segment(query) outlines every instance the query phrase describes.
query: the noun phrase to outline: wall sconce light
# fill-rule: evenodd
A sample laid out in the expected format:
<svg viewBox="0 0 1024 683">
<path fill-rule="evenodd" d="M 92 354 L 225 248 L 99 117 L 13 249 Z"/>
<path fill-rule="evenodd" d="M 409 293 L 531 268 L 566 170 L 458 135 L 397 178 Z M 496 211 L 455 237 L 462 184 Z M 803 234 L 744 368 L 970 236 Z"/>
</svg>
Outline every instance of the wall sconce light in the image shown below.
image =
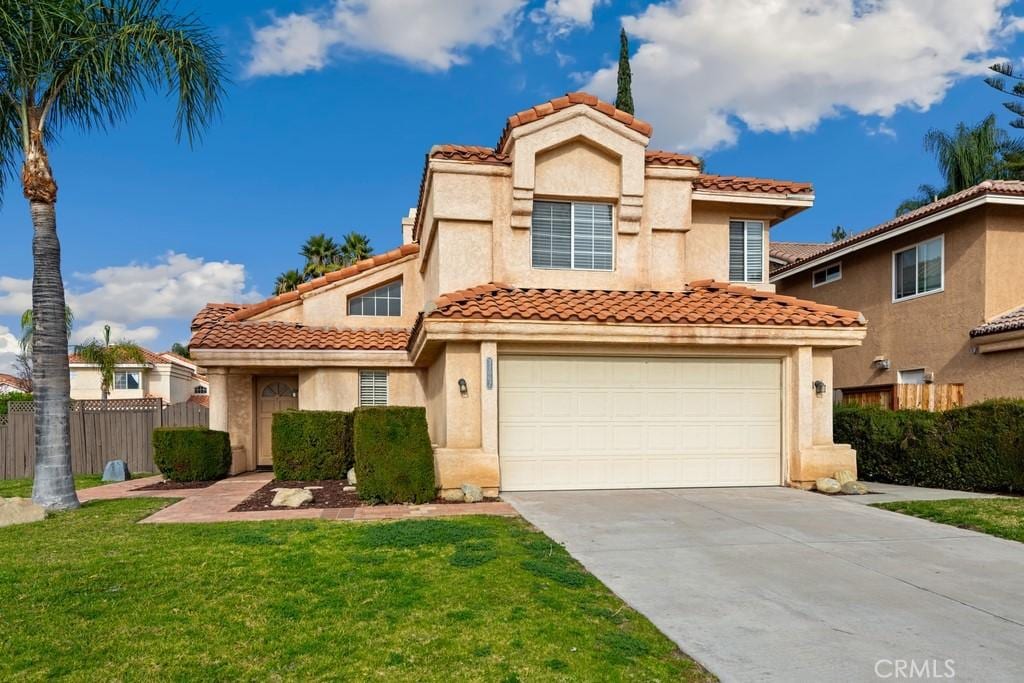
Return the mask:
<svg viewBox="0 0 1024 683">
<path fill-rule="evenodd" d="M 883 356 L 877 356 L 872 360 L 871 364 L 875 369 L 885 371 L 890 369 L 890 360 Z"/>
<path fill-rule="evenodd" d="M 458 380 L 458 385 L 460 393 L 465 398 L 468 394 L 468 386 L 466 381 L 463 377 Z"/>
<path fill-rule="evenodd" d="M 816 396 L 823 396 L 826 392 L 826 385 L 824 381 L 820 380 L 815 380 L 813 384 Z"/>
</svg>

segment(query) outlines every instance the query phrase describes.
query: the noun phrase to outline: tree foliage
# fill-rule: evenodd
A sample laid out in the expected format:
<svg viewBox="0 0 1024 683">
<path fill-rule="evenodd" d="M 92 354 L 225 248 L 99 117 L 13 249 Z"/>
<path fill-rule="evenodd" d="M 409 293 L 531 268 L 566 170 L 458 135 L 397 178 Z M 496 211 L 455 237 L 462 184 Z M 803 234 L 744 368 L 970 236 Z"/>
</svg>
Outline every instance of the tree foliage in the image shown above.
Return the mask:
<svg viewBox="0 0 1024 683">
<path fill-rule="evenodd" d="M 831 236 L 833 242 L 838 242 L 848 237 L 848 234 L 845 228 L 841 225 L 837 225 L 832 231 Z"/>
<path fill-rule="evenodd" d="M 21 335 L 20 343 L 25 354 L 30 355 L 32 351 L 32 343 L 35 333 L 35 318 L 32 309 L 26 309 L 22 314 L 20 319 Z M 74 323 L 74 315 L 70 306 L 65 306 L 65 323 L 66 333 L 69 337 Z"/>
<path fill-rule="evenodd" d="M 984 79 L 987 84 L 1000 92 L 1019 99 L 1024 99 L 1024 76 L 1015 69 L 1011 63 L 1007 62 L 992 64 L 989 69 L 997 75 L 989 76 Z M 1012 127 L 1024 130 L 1024 103 L 1012 100 L 1002 103 L 1006 109 L 1017 117 L 1008 123 Z"/>
<path fill-rule="evenodd" d="M 122 339 L 112 343 L 110 338 L 111 328 L 105 324 L 103 338 L 99 340 L 94 339 L 76 347 L 75 352 L 84 362 L 97 365 L 101 376 L 101 389 L 102 399 L 106 400 L 114 382 L 114 377 L 117 366 L 128 363 L 143 364 L 146 359 L 144 352 L 141 347 L 129 340 Z"/>
<path fill-rule="evenodd" d="M 332 238 L 323 233 L 310 236 L 301 247 L 299 254 L 303 257 L 305 262 L 302 269 L 291 269 L 283 272 L 276 279 L 274 289 L 275 294 L 280 294 L 297 289 L 300 284 L 373 256 L 373 251 L 369 238 L 365 235 L 354 231 L 346 234 L 340 245 Z"/>
<path fill-rule="evenodd" d="M 617 94 L 615 102 L 615 108 L 631 114 L 635 113 L 634 103 L 631 88 L 632 77 L 629 56 L 629 48 L 628 37 L 624 29 L 620 29 L 620 48 L 617 79 Z"/>
</svg>

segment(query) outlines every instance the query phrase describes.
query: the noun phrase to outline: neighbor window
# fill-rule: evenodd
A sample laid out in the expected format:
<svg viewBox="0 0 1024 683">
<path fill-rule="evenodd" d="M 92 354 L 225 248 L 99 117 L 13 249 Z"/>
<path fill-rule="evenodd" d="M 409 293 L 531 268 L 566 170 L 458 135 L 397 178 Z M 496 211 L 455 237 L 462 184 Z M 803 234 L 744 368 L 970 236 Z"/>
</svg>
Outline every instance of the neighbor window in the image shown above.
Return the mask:
<svg viewBox="0 0 1024 683">
<path fill-rule="evenodd" d="M 943 287 L 944 243 L 942 236 L 893 253 L 893 296 L 894 300 L 909 298 L 937 291 L 941 291 Z"/>
<path fill-rule="evenodd" d="M 208 388 L 202 385 L 198 385 L 194 387 L 194 394 L 208 394 Z"/>
<path fill-rule="evenodd" d="M 123 390 L 128 390 L 139 389 L 141 385 L 140 376 L 140 372 L 134 371 L 130 372 L 126 371 L 115 371 L 114 376 L 114 389 Z"/>
<path fill-rule="evenodd" d="M 360 295 L 352 297 L 348 300 L 348 315 L 377 316 L 401 316 L 402 281 L 397 281 L 386 285 L 379 287 Z"/>
<path fill-rule="evenodd" d="M 898 383 L 903 384 L 925 384 L 925 369 L 914 369 L 912 370 L 904 370 L 898 371 Z"/>
<path fill-rule="evenodd" d="M 763 282 L 764 242 L 764 223 L 760 221 L 731 220 L 729 224 L 729 280 L 737 282 Z"/>
<path fill-rule="evenodd" d="M 359 406 L 383 406 L 388 405 L 388 372 L 381 370 L 361 370 L 359 374 Z"/>
<path fill-rule="evenodd" d="M 812 285 L 815 287 L 831 282 L 842 279 L 841 263 L 835 263 L 820 269 L 813 271 L 812 278 Z"/>
<path fill-rule="evenodd" d="M 532 241 L 532 264 L 534 268 L 591 270 L 611 271 L 613 267 L 613 229 L 612 204 L 573 202 L 534 201 L 531 233 Z"/>
</svg>

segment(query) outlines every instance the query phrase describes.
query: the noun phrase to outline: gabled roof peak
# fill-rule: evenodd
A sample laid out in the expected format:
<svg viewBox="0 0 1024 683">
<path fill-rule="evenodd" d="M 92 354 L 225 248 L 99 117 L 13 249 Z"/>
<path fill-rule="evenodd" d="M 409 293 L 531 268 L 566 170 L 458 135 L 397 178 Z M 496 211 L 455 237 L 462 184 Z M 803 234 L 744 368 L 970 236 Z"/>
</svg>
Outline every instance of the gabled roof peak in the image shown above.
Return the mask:
<svg viewBox="0 0 1024 683">
<path fill-rule="evenodd" d="M 537 105 L 517 113 L 509 117 L 494 150 L 503 152 L 512 130 L 517 127 L 540 119 L 572 106 L 579 105 L 585 105 L 608 116 L 645 136 L 650 137 L 654 128 L 648 123 L 639 119 L 607 102 L 601 100 L 594 95 L 583 92 L 573 92 Z"/>
</svg>

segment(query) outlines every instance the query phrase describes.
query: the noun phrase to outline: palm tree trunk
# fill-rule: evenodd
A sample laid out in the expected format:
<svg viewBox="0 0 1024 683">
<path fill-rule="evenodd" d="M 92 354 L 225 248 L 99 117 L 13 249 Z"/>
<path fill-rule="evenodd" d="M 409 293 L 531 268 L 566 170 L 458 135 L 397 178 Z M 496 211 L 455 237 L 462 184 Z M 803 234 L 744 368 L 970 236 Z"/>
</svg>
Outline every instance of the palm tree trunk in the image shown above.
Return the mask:
<svg viewBox="0 0 1024 683">
<path fill-rule="evenodd" d="M 57 187 L 53 181 L 45 151 L 37 137 L 26 159 L 22 177 L 25 196 L 29 201 L 33 227 L 33 266 L 32 303 L 34 328 L 33 343 L 33 382 L 35 406 L 35 443 L 36 457 L 33 501 L 50 510 L 78 508 L 80 503 L 75 492 L 71 462 L 69 427 L 70 378 L 68 356 L 65 299 L 61 271 L 60 246 L 56 230 L 55 204 Z"/>
</svg>

